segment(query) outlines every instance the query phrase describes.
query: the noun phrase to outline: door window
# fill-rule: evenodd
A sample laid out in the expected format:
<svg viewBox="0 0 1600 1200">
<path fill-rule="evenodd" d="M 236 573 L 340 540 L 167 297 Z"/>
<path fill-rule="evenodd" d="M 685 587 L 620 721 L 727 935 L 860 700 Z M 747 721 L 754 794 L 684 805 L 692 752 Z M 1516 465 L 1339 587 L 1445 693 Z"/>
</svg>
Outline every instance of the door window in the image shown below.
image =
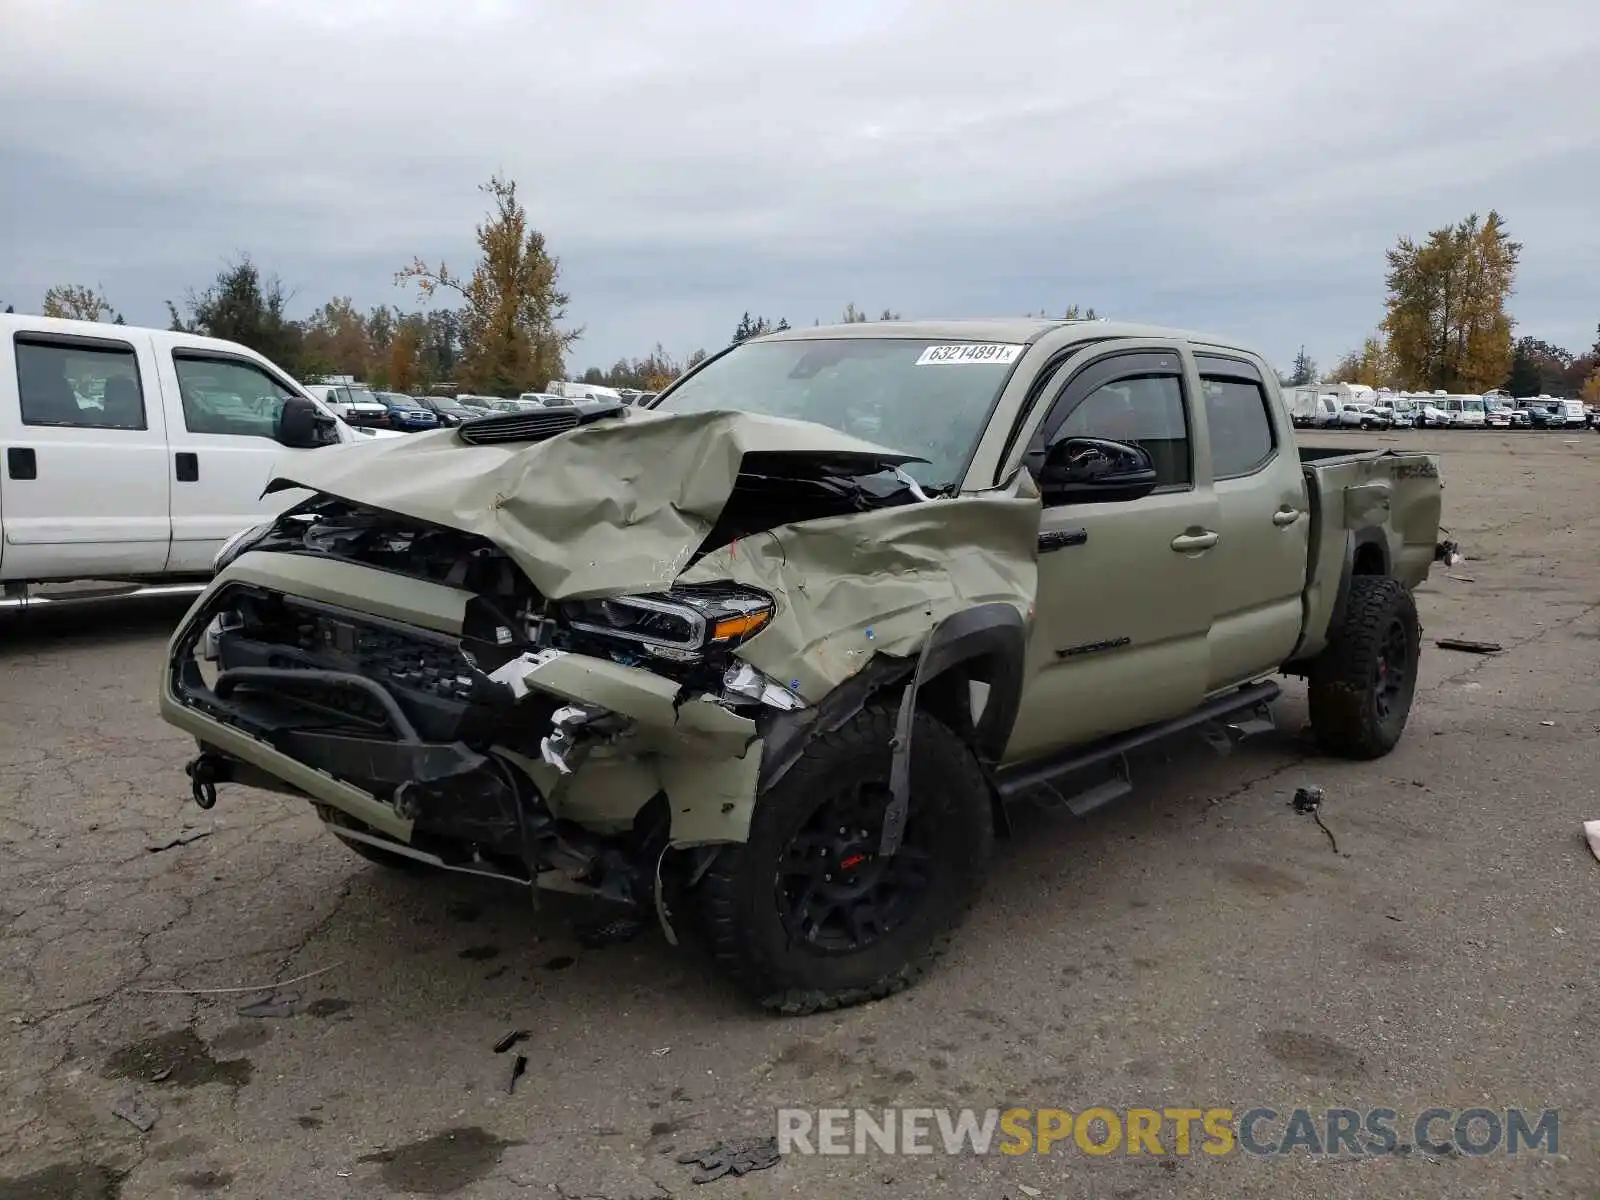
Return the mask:
<svg viewBox="0 0 1600 1200">
<path fill-rule="evenodd" d="M 1193 481 L 1190 440 L 1180 378 L 1172 374 L 1125 374 L 1099 385 L 1078 400 L 1070 387 L 1059 403 L 1072 406 L 1047 439 L 1047 447 L 1073 437 L 1102 438 L 1140 446 L 1151 456 L 1161 488 L 1188 487 Z"/>
<path fill-rule="evenodd" d="M 175 354 L 174 362 L 180 390 L 185 427 L 192 434 L 256 436 L 275 439 L 284 401 L 295 393 L 255 365 L 243 361 Z"/>
<path fill-rule="evenodd" d="M 1210 437 L 1214 478 L 1221 479 L 1249 475 L 1262 468 L 1274 456 L 1275 440 L 1266 395 L 1259 383 L 1240 379 L 1202 377 L 1202 388 Z"/>
<path fill-rule="evenodd" d="M 146 430 L 147 423 L 137 358 L 132 347 L 119 343 L 32 340 L 19 335 L 14 342 L 22 423 L 26 425 L 105 429 Z"/>
</svg>

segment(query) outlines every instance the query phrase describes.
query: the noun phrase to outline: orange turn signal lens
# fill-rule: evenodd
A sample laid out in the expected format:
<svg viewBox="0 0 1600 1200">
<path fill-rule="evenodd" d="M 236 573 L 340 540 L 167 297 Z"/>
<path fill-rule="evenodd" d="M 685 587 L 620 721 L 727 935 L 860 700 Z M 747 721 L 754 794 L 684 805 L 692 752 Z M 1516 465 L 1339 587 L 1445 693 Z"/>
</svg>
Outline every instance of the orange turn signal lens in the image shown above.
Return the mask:
<svg viewBox="0 0 1600 1200">
<path fill-rule="evenodd" d="M 748 637 L 763 628 L 771 619 L 772 611 L 768 609 L 717 620 L 713 628 L 712 642 L 723 642 L 731 639 Z"/>
</svg>

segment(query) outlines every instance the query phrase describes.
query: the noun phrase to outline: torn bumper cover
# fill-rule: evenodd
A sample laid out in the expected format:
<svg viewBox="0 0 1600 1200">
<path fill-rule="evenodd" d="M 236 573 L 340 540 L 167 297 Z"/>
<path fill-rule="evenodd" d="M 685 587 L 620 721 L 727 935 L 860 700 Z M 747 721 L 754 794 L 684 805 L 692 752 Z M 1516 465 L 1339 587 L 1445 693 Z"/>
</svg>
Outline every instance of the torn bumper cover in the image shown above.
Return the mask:
<svg viewBox="0 0 1600 1200">
<path fill-rule="evenodd" d="M 886 500 L 850 481 L 876 472 L 892 481 L 908 458 L 814 425 L 728 413 L 635 415 L 528 444 L 463 444 L 451 430 L 374 444 L 340 457 L 305 456 L 268 488 L 305 487 L 317 496 L 238 548 L 175 634 L 161 692 L 163 718 L 198 738 L 208 782 L 245 782 L 300 794 L 393 842 L 484 865 L 522 866 L 539 884 L 627 890 L 604 865 L 623 853 L 745 841 L 757 797 L 816 735 L 847 720 L 876 692 L 928 676 L 930 636 L 972 610 L 1004 608 L 1019 632 L 1032 617 L 1039 500 L 1025 472 L 997 490 L 933 500 L 906 486 Z M 517 583 L 493 594 L 483 581 L 503 559 Z M 432 566 L 442 540 L 464 548 Z M 681 640 L 660 621 L 691 627 Z"/>
</svg>

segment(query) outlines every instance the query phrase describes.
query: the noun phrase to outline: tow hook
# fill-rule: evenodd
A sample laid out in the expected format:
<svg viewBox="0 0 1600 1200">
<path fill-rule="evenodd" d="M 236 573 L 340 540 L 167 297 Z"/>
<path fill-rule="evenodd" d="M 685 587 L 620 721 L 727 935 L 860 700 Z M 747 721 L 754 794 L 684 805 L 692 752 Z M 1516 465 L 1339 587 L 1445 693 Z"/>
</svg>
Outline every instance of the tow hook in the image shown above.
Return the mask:
<svg viewBox="0 0 1600 1200">
<path fill-rule="evenodd" d="M 186 765 L 185 770 L 191 780 L 192 798 L 195 804 L 204 811 L 214 807 L 217 799 L 216 783 L 228 781 L 231 773 L 227 761 L 219 756 L 208 753 L 202 753 Z"/>
</svg>

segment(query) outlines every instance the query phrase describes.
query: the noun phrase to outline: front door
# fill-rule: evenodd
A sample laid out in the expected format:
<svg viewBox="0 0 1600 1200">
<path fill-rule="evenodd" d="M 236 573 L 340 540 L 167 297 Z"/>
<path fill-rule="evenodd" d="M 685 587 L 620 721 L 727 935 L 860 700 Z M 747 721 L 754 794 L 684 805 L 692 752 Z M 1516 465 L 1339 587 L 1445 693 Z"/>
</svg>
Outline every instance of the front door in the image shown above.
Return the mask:
<svg viewBox="0 0 1600 1200">
<path fill-rule="evenodd" d="M 162 383 L 168 396 L 171 433 L 172 549 L 168 569 L 172 572 L 208 572 L 213 557 L 228 538 L 303 499 L 306 493 L 296 490 L 261 496 L 277 462 L 292 455 L 316 451 L 287 449 L 275 439 L 284 400 L 295 391 L 247 358 L 176 348 L 163 362 Z"/>
<path fill-rule="evenodd" d="M 1066 437 L 1100 437 L 1139 445 L 1152 455 L 1160 483 L 1152 494 L 1124 501 L 1055 502 L 1046 491 L 1041 526 L 1036 610 L 1022 708 L 1005 758 L 1016 763 L 1186 712 L 1203 700 L 1209 675 L 1208 640 L 1216 585 L 1213 550 L 1219 524 L 1218 504 L 1195 452 L 1195 430 L 1183 358 L 1175 348 L 1111 354 L 1065 368 L 1053 402 L 1028 444 L 1034 459 Z"/>
</svg>

